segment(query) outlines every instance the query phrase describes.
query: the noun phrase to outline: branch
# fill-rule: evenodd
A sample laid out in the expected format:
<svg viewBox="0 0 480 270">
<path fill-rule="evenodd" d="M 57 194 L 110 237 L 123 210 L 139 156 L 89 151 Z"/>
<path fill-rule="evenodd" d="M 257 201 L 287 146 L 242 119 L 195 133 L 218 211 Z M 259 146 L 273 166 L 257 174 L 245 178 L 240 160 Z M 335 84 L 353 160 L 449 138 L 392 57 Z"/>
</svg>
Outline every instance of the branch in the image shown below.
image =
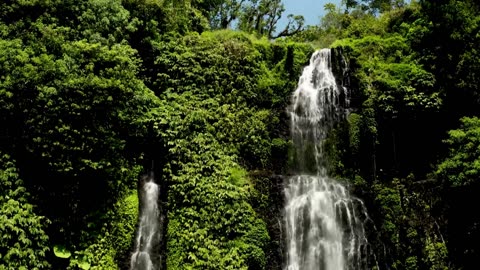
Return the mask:
<svg viewBox="0 0 480 270">
<path fill-rule="evenodd" d="M 300 15 L 293 16 L 295 15 L 291 14 L 289 16 L 288 14 L 289 21 L 286 27 L 278 34 L 274 36 L 270 36 L 269 38 L 274 39 L 281 37 L 291 36 L 303 30 L 304 22 L 304 17 Z"/>
<path fill-rule="evenodd" d="M 271 13 L 272 14 L 269 25 L 268 30 L 268 36 L 271 37 L 273 32 L 275 28 L 275 26 L 280 18 L 281 18 L 281 14 L 284 10 L 277 10 L 280 8 L 277 4 L 274 9 Z M 281 13 L 280 14 L 276 14 L 279 13 Z M 278 12 L 279 11 L 281 12 Z"/>
</svg>

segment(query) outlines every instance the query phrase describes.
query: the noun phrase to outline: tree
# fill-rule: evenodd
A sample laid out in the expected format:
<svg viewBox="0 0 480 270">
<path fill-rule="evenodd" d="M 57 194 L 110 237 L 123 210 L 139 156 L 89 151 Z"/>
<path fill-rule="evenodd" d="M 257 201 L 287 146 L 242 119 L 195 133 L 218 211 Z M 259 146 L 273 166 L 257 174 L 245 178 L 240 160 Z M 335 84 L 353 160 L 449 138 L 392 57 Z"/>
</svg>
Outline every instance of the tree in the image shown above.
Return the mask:
<svg viewBox="0 0 480 270">
<path fill-rule="evenodd" d="M 333 33 L 338 32 L 343 29 L 343 22 L 344 16 L 345 15 L 341 14 L 339 7 L 338 9 L 335 4 L 332 3 L 328 3 L 324 5 L 324 9 L 326 12 L 325 16 L 322 17 L 320 25 L 322 29 L 326 32 L 328 32 Z"/>
<path fill-rule="evenodd" d="M 363 5 L 371 11 L 369 12 L 375 13 L 373 14 L 383 13 L 387 11 L 389 11 L 393 9 L 402 7 L 406 4 L 404 0 L 360 0 L 364 3 Z"/>
<path fill-rule="evenodd" d="M 223 0 L 215 6 L 211 8 L 213 9 L 209 12 L 209 16 L 210 26 L 214 29 L 226 29 L 231 27 L 231 23 L 239 17 L 245 0 Z"/>
<path fill-rule="evenodd" d="M 351 9 L 357 7 L 359 2 L 358 0 L 342 0 L 342 5 L 345 5 L 346 11 L 347 12 Z"/>
<path fill-rule="evenodd" d="M 304 20 L 303 16 L 291 14 L 287 16 L 289 20 L 285 28 L 277 33 L 277 24 L 282 15 L 285 10 L 285 8 L 281 0 L 252 0 L 250 3 L 244 6 L 239 21 L 239 29 L 248 32 L 254 32 L 258 34 L 267 36 L 268 38 L 272 39 L 284 36 L 290 36 L 302 31 L 304 24 Z"/>
<path fill-rule="evenodd" d="M 424 24 L 428 26 L 428 31 L 424 31 L 418 38 L 418 49 L 421 53 L 423 62 L 436 76 L 443 91 L 446 96 L 445 105 L 451 113 L 447 117 L 452 127 L 460 117 L 477 115 L 480 102 L 480 92 L 478 88 L 480 81 L 478 74 L 480 73 L 480 53 L 478 49 L 480 25 L 480 6 L 477 1 L 459 1 L 455 0 L 449 1 L 440 1 L 426 0 L 421 3 Z"/>
<path fill-rule="evenodd" d="M 279 33 L 272 36 L 270 32 L 270 37 L 275 38 L 281 37 L 292 36 L 303 31 L 304 21 L 304 17 L 301 15 L 296 15 L 290 14 L 286 17 L 288 18 L 288 22 L 286 27 L 280 32 Z"/>
</svg>

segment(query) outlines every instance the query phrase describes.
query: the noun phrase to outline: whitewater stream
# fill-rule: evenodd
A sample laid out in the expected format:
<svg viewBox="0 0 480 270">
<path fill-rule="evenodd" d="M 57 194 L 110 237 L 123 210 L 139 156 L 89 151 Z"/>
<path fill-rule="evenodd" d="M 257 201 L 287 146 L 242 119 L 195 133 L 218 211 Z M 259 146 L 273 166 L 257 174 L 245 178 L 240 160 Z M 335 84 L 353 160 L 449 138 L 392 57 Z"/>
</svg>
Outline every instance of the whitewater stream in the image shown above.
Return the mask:
<svg viewBox="0 0 480 270">
<path fill-rule="evenodd" d="M 159 269 L 159 265 L 154 258 L 158 252 L 154 251 L 154 247 L 159 244 L 160 226 L 160 212 L 158 206 L 158 201 L 160 189 L 158 185 L 154 181 L 153 173 L 150 174 L 143 177 L 142 186 L 140 196 L 141 199 L 140 204 L 140 217 L 139 226 L 135 240 L 135 250 L 131 257 L 130 268 L 132 270 L 148 270 Z"/>
<path fill-rule="evenodd" d="M 338 122 L 345 119 L 349 102 L 349 93 L 347 88 L 338 85 L 332 70 L 332 54 L 330 49 L 322 49 L 312 55 L 309 66 L 305 67 L 298 83 L 298 87 L 293 94 L 291 104 L 289 108 L 291 135 L 294 146 L 294 167 L 295 175 L 288 178 L 285 187 L 286 204 L 285 209 L 286 245 L 287 254 L 285 270 L 338 270 L 367 269 L 366 256 L 368 244 L 364 227 L 364 223 L 368 216 L 362 201 L 350 195 L 348 189 L 340 182 L 329 177 L 324 143 L 330 132 Z"/>
</svg>

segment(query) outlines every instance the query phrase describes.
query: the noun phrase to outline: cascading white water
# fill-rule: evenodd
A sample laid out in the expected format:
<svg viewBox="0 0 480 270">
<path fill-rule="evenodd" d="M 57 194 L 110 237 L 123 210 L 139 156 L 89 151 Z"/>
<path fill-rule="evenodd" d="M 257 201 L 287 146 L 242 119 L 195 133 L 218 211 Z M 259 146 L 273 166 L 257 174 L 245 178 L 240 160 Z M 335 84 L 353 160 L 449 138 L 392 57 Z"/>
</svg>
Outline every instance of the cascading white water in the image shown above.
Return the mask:
<svg viewBox="0 0 480 270">
<path fill-rule="evenodd" d="M 366 259 L 368 242 L 365 234 L 364 223 L 368 218 L 365 207 L 361 201 L 349 195 L 348 190 L 340 183 L 328 177 L 324 145 L 327 136 L 337 122 L 345 117 L 349 99 L 348 89 L 337 85 L 332 69 L 331 49 L 322 49 L 312 55 L 309 66 L 305 68 L 292 98 L 292 103 L 289 109 L 291 124 L 291 134 L 295 150 L 294 154 L 295 170 L 298 175 L 293 176 L 288 179 L 285 187 L 286 203 L 285 209 L 286 243 L 287 254 L 285 270 L 338 270 L 367 269 L 367 263 Z"/>
<path fill-rule="evenodd" d="M 154 270 L 155 261 L 152 259 L 156 256 L 152 252 L 154 247 L 158 244 L 160 235 L 160 212 L 158 206 L 158 199 L 160 190 L 158 185 L 154 183 L 153 174 L 144 177 L 144 181 L 140 196 L 141 198 L 141 203 L 139 227 L 137 232 L 135 244 L 135 250 L 131 257 L 130 268 L 132 270 Z"/>
</svg>

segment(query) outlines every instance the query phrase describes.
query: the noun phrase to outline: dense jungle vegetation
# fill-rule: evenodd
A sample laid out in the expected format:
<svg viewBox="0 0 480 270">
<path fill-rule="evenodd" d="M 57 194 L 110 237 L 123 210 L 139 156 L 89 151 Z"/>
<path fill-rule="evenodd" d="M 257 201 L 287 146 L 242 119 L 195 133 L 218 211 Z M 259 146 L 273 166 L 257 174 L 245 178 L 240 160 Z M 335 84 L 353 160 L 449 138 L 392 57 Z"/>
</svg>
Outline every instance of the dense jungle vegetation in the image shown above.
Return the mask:
<svg viewBox="0 0 480 270">
<path fill-rule="evenodd" d="M 283 202 L 281 191 L 282 175 L 288 175 L 290 145 L 286 110 L 300 74 L 315 49 L 331 47 L 349 61 L 346 83 L 352 94 L 351 113 L 328 140 L 331 173 L 349 184 L 354 194 L 365 202 L 374 223 L 370 239 L 381 269 L 477 269 L 480 246 L 480 212 L 475 209 L 480 188 L 480 4 L 473 0 L 426 0 L 406 2 L 402 0 L 345 0 L 341 6 L 325 5 L 326 15 L 314 26 L 305 26 L 302 15 L 288 15 L 289 22 L 283 30 L 276 26 L 280 16 L 286 16 L 281 0 L 7 0 L 0 2 L 0 269 L 127 269 L 138 218 L 137 183 L 140 175 L 153 167 L 161 188 L 165 238 L 159 251 L 164 254 L 166 269 L 282 269 L 282 238 L 278 220 Z"/>
</svg>

